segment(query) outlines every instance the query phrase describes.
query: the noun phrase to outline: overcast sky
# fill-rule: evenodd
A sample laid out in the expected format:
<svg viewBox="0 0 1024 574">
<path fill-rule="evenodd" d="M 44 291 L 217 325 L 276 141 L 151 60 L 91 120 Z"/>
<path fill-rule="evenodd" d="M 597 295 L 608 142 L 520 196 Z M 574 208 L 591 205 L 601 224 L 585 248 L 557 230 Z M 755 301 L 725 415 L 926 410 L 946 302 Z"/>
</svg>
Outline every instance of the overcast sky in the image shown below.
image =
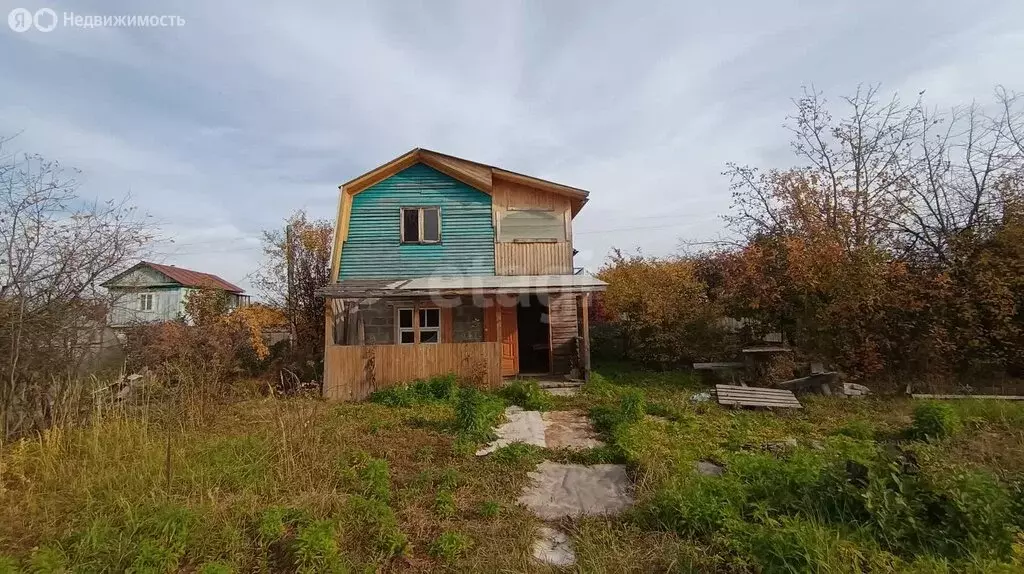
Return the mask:
<svg viewBox="0 0 1024 574">
<path fill-rule="evenodd" d="M 720 216 L 731 203 L 727 179 L 719 175 L 728 161 L 778 168 L 793 165 L 782 124 L 802 86 L 811 84 L 835 98 L 869 82 L 911 97 L 925 89 L 928 103 L 943 106 L 989 99 L 996 84 L 1024 92 L 1024 0 L 956 0 L 672 2 L 513 1 L 317 3 L 201 0 L 174 2 L 37 2 L 0 0 L 4 17 L 16 7 L 82 15 L 180 15 L 184 26 L 82 29 L 59 24 L 52 32 L 16 32 L 0 23 L 0 135 L 22 134 L 7 149 L 40 153 L 81 169 L 82 195 L 105 198 L 130 195 L 160 222 L 164 241 L 155 245 L 153 259 L 220 275 L 244 286 L 260 260 L 259 233 L 301 207 L 315 217 L 333 218 L 339 184 L 415 147 L 425 147 L 590 190 L 590 203 L 575 220 L 576 264 L 596 269 L 613 246 L 659 255 L 675 251 L 680 239 L 710 240 L 724 233 Z"/>
</svg>

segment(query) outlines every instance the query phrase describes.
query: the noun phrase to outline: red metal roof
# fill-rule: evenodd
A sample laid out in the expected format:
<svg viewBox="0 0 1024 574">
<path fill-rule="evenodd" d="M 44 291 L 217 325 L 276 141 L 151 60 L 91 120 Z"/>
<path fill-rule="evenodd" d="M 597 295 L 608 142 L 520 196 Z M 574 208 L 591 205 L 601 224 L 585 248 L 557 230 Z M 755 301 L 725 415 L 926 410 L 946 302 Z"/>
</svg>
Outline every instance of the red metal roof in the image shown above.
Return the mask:
<svg viewBox="0 0 1024 574">
<path fill-rule="evenodd" d="M 175 281 L 186 287 L 221 289 L 233 293 L 244 293 L 243 289 L 215 275 L 186 269 L 169 265 L 165 265 L 142 261 L 141 264 L 149 267 L 169 277 Z"/>
</svg>

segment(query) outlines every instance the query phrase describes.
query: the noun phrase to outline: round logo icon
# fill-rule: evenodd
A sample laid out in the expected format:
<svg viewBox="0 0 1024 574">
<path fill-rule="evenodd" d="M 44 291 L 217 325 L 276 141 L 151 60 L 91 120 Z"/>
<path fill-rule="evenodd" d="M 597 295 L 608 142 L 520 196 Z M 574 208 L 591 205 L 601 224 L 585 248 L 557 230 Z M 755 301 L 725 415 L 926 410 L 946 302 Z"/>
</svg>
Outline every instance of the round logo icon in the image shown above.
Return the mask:
<svg viewBox="0 0 1024 574">
<path fill-rule="evenodd" d="M 52 9 L 48 8 L 44 8 L 39 10 L 35 13 L 33 18 L 35 27 L 42 32 L 51 32 L 57 25 L 57 13 Z"/>
<path fill-rule="evenodd" d="M 24 8 L 15 8 L 8 14 L 8 23 L 10 28 L 16 32 L 25 32 L 33 25 L 34 21 L 32 13 L 28 10 Z"/>
</svg>

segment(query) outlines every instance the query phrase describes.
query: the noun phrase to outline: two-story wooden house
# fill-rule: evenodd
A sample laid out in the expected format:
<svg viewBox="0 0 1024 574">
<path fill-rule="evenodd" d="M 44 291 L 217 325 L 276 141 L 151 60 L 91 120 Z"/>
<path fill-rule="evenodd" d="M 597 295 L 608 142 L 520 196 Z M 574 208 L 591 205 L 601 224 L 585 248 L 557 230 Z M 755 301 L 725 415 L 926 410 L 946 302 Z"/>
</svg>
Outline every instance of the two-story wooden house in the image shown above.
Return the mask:
<svg viewBox="0 0 1024 574">
<path fill-rule="evenodd" d="M 590 275 L 574 274 L 572 221 L 587 201 L 586 191 L 467 160 L 418 148 L 340 186 L 340 200 L 333 247 L 332 283 L 320 291 L 327 298 L 324 395 L 329 398 L 361 400 L 375 390 L 415 379 L 454 372 L 488 386 L 499 386 L 503 377 L 525 374 L 585 378 L 589 372 L 588 293 L 604 290 L 604 283 Z"/>
</svg>

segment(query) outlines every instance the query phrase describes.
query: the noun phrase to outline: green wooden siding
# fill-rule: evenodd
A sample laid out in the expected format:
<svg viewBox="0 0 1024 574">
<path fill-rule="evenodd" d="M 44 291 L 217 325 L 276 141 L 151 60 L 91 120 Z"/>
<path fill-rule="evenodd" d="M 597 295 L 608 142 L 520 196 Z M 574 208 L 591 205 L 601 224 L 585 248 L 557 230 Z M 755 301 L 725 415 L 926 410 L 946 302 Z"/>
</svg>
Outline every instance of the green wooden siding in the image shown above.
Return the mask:
<svg viewBox="0 0 1024 574">
<path fill-rule="evenodd" d="M 423 164 L 416 164 L 366 189 L 353 197 L 348 236 L 341 253 L 340 279 L 407 278 L 443 275 L 495 275 L 493 231 L 490 196 Z M 400 243 L 400 208 L 405 207 L 422 207 L 439 205 L 441 212 L 441 241 L 437 244 L 421 245 Z"/>
</svg>

